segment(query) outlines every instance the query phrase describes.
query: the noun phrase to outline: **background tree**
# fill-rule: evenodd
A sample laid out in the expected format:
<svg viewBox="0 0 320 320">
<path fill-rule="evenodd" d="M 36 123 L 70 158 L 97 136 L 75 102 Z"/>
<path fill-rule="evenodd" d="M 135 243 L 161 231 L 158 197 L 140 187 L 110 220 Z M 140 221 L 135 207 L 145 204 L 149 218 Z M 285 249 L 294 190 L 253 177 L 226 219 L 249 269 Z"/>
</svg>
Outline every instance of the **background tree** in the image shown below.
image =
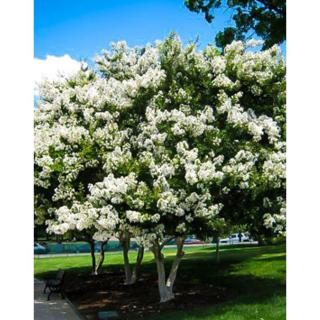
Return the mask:
<svg viewBox="0 0 320 320">
<path fill-rule="evenodd" d="M 224 10 L 226 5 L 231 12 L 230 14 L 235 24 L 235 26 L 226 27 L 223 31 L 218 32 L 215 39 L 218 47 L 223 47 L 235 40 L 244 40 L 251 37 L 254 33 L 264 40 L 264 48 L 268 48 L 275 44 L 280 44 L 286 40 L 286 0 L 229 0 L 225 1 L 219 0 L 185 0 L 185 4 L 190 10 L 198 13 L 202 12 L 209 23 L 214 22 L 215 14 L 217 10 Z"/>
<path fill-rule="evenodd" d="M 201 228 L 200 233 L 196 234 L 198 238 L 204 240 L 211 240 L 214 244 L 215 242 L 215 250 L 216 262 L 220 264 L 220 239 L 229 235 L 232 229 L 232 226 L 228 225 L 225 220 L 224 218 L 216 218 Z"/>
</svg>

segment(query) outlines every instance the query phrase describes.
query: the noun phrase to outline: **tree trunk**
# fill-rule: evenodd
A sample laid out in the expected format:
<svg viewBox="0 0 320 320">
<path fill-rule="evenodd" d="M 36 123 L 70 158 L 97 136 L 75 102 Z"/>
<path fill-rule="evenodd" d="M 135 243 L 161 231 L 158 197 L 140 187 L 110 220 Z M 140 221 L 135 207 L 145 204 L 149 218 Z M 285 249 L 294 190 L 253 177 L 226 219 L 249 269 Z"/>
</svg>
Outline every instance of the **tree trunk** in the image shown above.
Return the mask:
<svg viewBox="0 0 320 320">
<path fill-rule="evenodd" d="M 134 284 L 138 280 L 140 271 L 140 269 L 144 254 L 144 248 L 143 246 L 139 246 L 138 252 L 137 254 L 136 263 L 133 269 L 132 273 L 131 282 L 130 284 Z"/>
<path fill-rule="evenodd" d="M 166 279 L 165 267 L 164 262 L 164 257 L 161 251 L 163 247 L 156 243 L 153 248 L 153 252 L 155 257 L 157 267 L 158 277 L 158 286 L 160 298 L 160 303 L 167 302 L 174 299 L 173 288 L 179 266 L 184 254 L 183 250 L 184 238 L 180 237 L 177 240 L 177 251 L 176 256 L 171 268 L 168 278 Z"/>
<path fill-rule="evenodd" d="M 88 242 L 90 246 L 90 250 L 92 265 L 92 274 L 95 274 L 96 270 L 96 264 L 95 251 L 94 240 L 90 239 L 92 240 L 88 240 Z"/>
<path fill-rule="evenodd" d="M 123 248 L 124 270 L 125 268 L 125 283 L 123 284 L 127 285 L 132 284 L 132 272 L 130 264 L 129 256 L 130 240 L 129 234 L 126 232 L 124 232 L 120 238 L 121 243 Z"/>
<path fill-rule="evenodd" d="M 216 262 L 219 263 L 220 263 L 220 242 L 219 237 L 216 241 Z"/>
<path fill-rule="evenodd" d="M 140 245 L 137 255 L 136 263 L 134 267 L 132 268 L 130 264 L 129 254 L 130 244 L 130 237 L 129 233 L 125 232 L 121 235 L 120 239 L 123 249 L 124 268 L 125 270 L 125 285 L 131 285 L 135 283 L 138 279 L 141 264 L 143 259 L 144 253 L 144 247 Z"/>
<path fill-rule="evenodd" d="M 108 243 L 109 239 L 106 240 L 101 243 L 100 252 L 98 263 L 96 266 L 95 270 L 95 274 L 98 275 L 100 271 L 104 261 L 105 256 L 104 245 L 106 245 Z"/>
<path fill-rule="evenodd" d="M 173 291 L 168 288 L 166 284 L 166 278 L 164 262 L 164 257 L 160 250 L 155 254 L 156 266 L 157 264 L 158 280 L 158 286 L 160 298 L 160 303 L 167 302 L 175 298 L 174 297 Z"/>
<path fill-rule="evenodd" d="M 258 246 L 264 246 L 265 245 L 265 241 L 262 235 L 256 235 L 255 237 L 258 242 Z"/>
</svg>

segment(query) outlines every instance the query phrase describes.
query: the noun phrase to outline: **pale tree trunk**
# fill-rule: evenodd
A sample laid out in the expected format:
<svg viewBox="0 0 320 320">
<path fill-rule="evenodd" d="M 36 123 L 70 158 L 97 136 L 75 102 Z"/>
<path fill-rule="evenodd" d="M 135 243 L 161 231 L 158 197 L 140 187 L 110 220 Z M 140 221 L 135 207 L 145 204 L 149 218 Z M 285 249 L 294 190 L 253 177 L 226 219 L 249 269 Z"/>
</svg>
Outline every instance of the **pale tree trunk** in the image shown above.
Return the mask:
<svg viewBox="0 0 320 320">
<path fill-rule="evenodd" d="M 92 269 L 91 273 L 94 274 L 95 274 L 96 270 L 96 264 L 95 253 L 94 240 L 90 239 L 92 240 L 88 240 L 90 247 L 91 260 L 92 264 Z"/>
<path fill-rule="evenodd" d="M 140 272 L 140 269 L 142 262 L 144 254 L 144 247 L 140 245 L 138 251 L 135 265 L 132 272 L 131 279 L 131 283 L 129 284 L 134 284 L 138 280 Z"/>
<path fill-rule="evenodd" d="M 144 253 L 144 247 L 140 245 L 137 255 L 136 263 L 134 267 L 132 268 L 130 264 L 129 256 L 130 242 L 130 237 L 129 233 L 125 232 L 121 235 L 120 239 L 123 249 L 124 268 L 125 270 L 125 285 L 130 285 L 134 284 L 138 280 L 140 268 L 143 259 Z"/>
<path fill-rule="evenodd" d="M 177 251 L 176 256 L 173 262 L 168 278 L 166 278 L 165 268 L 164 261 L 164 257 L 161 251 L 162 251 L 163 246 L 159 245 L 159 243 L 155 243 L 152 249 L 155 257 L 157 267 L 158 277 L 158 286 L 160 297 L 160 303 L 171 301 L 170 300 L 174 299 L 173 287 L 177 274 L 178 268 L 182 259 L 184 255 L 183 249 L 184 239 L 183 237 L 177 237 Z"/>
<path fill-rule="evenodd" d="M 108 243 L 109 239 L 106 240 L 101 243 L 99 258 L 98 263 L 96 266 L 95 270 L 95 274 L 98 275 L 102 267 L 104 260 L 105 256 L 104 245 L 106 245 Z"/>
</svg>

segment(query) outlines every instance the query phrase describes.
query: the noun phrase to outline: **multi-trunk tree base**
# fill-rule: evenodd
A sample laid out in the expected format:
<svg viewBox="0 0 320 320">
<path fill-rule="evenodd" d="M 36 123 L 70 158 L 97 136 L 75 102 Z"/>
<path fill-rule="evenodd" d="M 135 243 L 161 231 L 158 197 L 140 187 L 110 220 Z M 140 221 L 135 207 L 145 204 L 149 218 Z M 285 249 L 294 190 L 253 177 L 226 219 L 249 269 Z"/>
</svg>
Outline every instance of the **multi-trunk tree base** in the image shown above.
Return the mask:
<svg viewBox="0 0 320 320">
<path fill-rule="evenodd" d="M 179 266 L 184 254 L 183 250 L 184 238 L 180 237 L 176 238 L 177 246 L 177 252 L 169 273 L 168 278 L 166 278 L 165 266 L 164 261 L 164 257 L 162 251 L 164 244 L 161 245 L 157 242 L 155 242 L 152 251 L 154 255 L 157 267 L 158 277 L 158 286 L 160 298 L 161 303 L 167 302 L 173 300 L 175 296 L 174 295 L 173 288 Z"/>
<path fill-rule="evenodd" d="M 92 263 L 92 275 L 97 275 L 100 273 L 105 257 L 105 253 L 104 246 L 108 243 L 109 239 L 106 240 L 101 243 L 101 244 L 98 263 L 96 263 L 95 251 L 94 240 L 90 240 L 89 242 L 90 246 L 90 251 Z"/>
<path fill-rule="evenodd" d="M 139 276 L 141 264 L 143 259 L 144 253 L 144 247 L 142 246 L 139 247 L 137 255 L 136 262 L 134 266 L 131 266 L 129 257 L 130 241 L 130 236 L 128 233 L 124 233 L 120 238 L 120 239 L 123 249 L 124 266 L 125 272 L 125 280 L 124 284 L 127 285 L 131 285 L 137 282 Z"/>
</svg>

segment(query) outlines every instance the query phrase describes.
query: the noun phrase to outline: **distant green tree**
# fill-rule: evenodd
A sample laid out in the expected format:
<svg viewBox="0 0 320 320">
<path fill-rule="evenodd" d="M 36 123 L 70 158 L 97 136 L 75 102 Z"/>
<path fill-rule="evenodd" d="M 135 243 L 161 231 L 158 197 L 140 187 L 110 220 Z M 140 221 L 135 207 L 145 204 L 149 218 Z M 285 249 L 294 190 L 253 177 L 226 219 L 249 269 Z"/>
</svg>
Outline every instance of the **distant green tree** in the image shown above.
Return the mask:
<svg viewBox="0 0 320 320">
<path fill-rule="evenodd" d="M 207 240 L 211 238 L 213 243 L 215 243 L 215 250 L 216 262 L 220 264 L 220 241 L 221 237 L 225 237 L 230 234 L 231 229 L 232 231 L 232 226 L 226 223 L 225 219 L 223 218 L 217 219 L 212 220 L 206 225 L 201 228 L 200 233 L 198 230 L 197 237 L 203 240 Z"/>
<path fill-rule="evenodd" d="M 210 23 L 214 20 L 215 16 L 216 10 L 223 9 L 226 5 L 231 11 L 231 16 L 235 23 L 235 26 L 226 27 L 223 31 L 218 32 L 215 39 L 218 47 L 223 47 L 235 40 L 244 40 L 249 37 L 251 37 L 254 32 L 265 41 L 264 48 L 268 48 L 275 44 L 280 44 L 286 40 L 286 0 L 227 0 L 226 2 L 221 0 L 185 0 L 185 4 L 191 11 L 199 13 L 201 12 L 205 14 L 205 19 Z"/>
</svg>

